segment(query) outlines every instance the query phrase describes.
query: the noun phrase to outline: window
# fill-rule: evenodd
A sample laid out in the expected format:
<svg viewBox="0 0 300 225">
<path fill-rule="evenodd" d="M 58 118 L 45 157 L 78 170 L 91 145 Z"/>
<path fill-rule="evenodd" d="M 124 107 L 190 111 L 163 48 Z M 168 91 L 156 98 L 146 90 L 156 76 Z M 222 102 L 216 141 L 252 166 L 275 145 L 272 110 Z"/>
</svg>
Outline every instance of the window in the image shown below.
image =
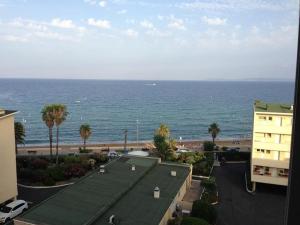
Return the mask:
<svg viewBox="0 0 300 225">
<path fill-rule="evenodd" d="M 259 120 L 266 120 L 266 116 L 259 116 Z"/>
<path fill-rule="evenodd" d="M 270 133 L 265 133 L 264 135 L 265 139 L 266 137 L 271 138 L 272 134 Z"/>
<path fill-rule="evenodd" d="M 269 117 L 269 121 L 272 121 L 273 119 L 273 117 Z"/>
<path fill-rule="evenodd" d="M 272 152 L 270 150 L 266 150 L 266 154 L 270 154 Z"/>
</svg>

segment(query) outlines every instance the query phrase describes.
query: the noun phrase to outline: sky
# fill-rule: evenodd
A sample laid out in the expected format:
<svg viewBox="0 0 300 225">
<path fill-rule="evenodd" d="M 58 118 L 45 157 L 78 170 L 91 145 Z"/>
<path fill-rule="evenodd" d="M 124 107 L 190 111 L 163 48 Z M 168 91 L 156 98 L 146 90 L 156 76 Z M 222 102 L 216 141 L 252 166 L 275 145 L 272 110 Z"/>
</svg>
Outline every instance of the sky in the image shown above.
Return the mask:
<svg viewBox="0 0 300 225">
<path fill-rule="evenodd" d="M 18 0 L 0 0 L 0 78 L 42 78 L 85 79 L 174 80 L 293 80 L 295 76 L 298 23 L 298 12 L 299 0 L 153 0 Z"/>
</svg>

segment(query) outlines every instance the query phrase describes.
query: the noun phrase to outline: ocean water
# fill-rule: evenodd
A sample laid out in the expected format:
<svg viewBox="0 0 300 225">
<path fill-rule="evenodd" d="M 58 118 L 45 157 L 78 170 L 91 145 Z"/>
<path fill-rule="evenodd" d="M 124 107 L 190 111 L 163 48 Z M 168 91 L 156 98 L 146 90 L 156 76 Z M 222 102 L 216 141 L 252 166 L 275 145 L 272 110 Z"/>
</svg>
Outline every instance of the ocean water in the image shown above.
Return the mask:
<svg viewBox="0 0 300 225">
<path fill-rule="evenodd" d="M 25 123 L 26 131 L 26 145 L 40 145 L 48 143 L 48 130 L 41 118 L 41 110 L 45 104 L 56 103 L 62 103 L 67 105 L 69 113 L 67 120 L 61 126 L 61 143 L 80 143 L 79 127 L 83 123 L 89 123 L 92 128 L 92 135 L 88 141 L 89 143 L 100 142 L 122 141 L 124 137 L 124 130 L 128 129 L 128 141 L 136 141 L 138 135 L 138 141 L 153 139 L 154 130 L 163 122 L 170 127 L 172 137 L 178 140 L 181 136 L 183 140 L 210 139 L 207 129 L 212 122 L 217 122 L 222 130 L 218 138 L 233 138 L 250 137 L 252 126 L 253 102 L 257 99 L 273 102 L 293 103 L 294 83 L 290 82 L 219 82 L 197 81 L 114 81 L 92 80 L 50 80 L 28 79 L 0 79 L 0 108 L 19 110 L 15 120 Z"/>
</svg>

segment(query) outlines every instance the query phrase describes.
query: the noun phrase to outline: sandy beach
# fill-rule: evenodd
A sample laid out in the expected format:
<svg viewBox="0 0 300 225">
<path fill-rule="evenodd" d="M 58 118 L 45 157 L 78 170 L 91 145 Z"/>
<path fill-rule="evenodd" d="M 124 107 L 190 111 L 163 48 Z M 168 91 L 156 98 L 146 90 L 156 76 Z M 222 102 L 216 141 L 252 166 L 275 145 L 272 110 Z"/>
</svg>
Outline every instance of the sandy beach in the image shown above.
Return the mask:
<svg viewBox="0 0 300 225">
<path fill-rule="evenodd" d="M 124 143 L 94 143 L 92 144 L 87 144 L 87 149 L 91 149 L 95 152 L 99 153 L 103 151 L 112 150 L 120 150 L 124 149 Z M 220 139 L 215 141 L 218 146 L 236 147 L 245 148 L 247 149 L 251 147 L 251 139 L 242 139 L 237 141 L 235 140 L 224 140 Z M 24 154 L 49 154 L 49 146 L 45 146 L 27 146 L 18 148 L 18 153 L 23 155 Z M 197 150 L 201 150 L 202 143 L 205 141 L 201 140 L 191 140 L 187 141 L 177 142 L 178 146 L 183 146 L 183 147 L 197 151 Z M 71 144 L 69 145 L 63 144 L 59 146 L 59 152 L 65 154 L 78 152 L 79 148 L 83 145 L 79 144 Z M 130 150 L 145 148 L 150 149 L 154 147 L 152 141 L 146 141 L 138 144 L 134 142 L 127 143 L 127 149 Z M 53 152 L 55 149 L 55 143 L 53 143 Z"/>
</svg>

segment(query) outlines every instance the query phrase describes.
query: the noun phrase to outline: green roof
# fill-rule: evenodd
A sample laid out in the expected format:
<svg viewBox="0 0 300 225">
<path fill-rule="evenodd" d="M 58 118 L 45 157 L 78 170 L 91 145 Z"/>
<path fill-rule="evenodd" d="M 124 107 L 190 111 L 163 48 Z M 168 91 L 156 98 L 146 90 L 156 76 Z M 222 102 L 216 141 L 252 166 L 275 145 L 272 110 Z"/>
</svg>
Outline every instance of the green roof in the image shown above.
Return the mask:
<svg viewBox="0 0 300 225">
<path fill-rule="evenodd" d="M 90 175 L 83 178 L 76 183 L 62 190 L 53 196 L 31 209 L 18 219 L 37 224 L 59 225 L 108 224 L 108 217 L 114 214 L 120 220 L 122 225 L 138 225 L 142 224 L 147 225 L 157 225 L 160 221 L 176 195 L 179 189 L 189 174 L 189 167 L 180 165 L 168 165 L 158 163 L 158 158 L 151 158 L 129 157 L 126 156 L 112 162 L 105 167 L 107 173 L 101 174 L 95 172 Z M 161 193 L 160 199 L 153 199 L 153 191 L 156 186 L 160 187 Z M 176 170 L 177 176 L 173 178 L 170 174 L 170 170 Z M 131 171 L 132 163 L 136 166 L 136 171 Z"/>
<path fill-rule="evenodd" d="M 262 101 L 256 100 L 254 104 L 255 113 L 256 112 L 263 112 L 280 113 L 288 113 L 292 114 L 293 112 L 292 108 L 294 107 L 290 104 L 272 103 L 266 103 Z"/>
</svg>

